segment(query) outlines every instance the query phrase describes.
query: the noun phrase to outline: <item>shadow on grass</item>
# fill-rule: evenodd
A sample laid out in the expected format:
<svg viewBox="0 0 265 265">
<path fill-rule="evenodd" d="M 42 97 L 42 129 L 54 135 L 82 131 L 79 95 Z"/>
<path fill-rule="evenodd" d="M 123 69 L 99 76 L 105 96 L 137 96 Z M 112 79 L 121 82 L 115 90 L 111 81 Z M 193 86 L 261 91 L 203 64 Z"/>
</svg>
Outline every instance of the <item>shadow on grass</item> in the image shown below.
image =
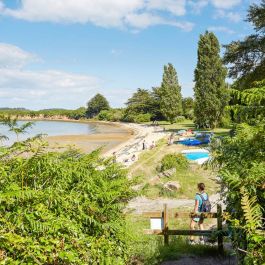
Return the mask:
<svg viewBox="0 0 265 265">
<path fill-rule="evenodd" d="M 185 238 L 181 237 L 176 237 L 172 238 L 170 243 L 168 246 L 162 245 L 164 246 L 160 246 L 160 255 L 163 260 L 168 259 L 166 260 L 172 259 L 176 259 L 183 255 L 184 254 L 190 254 L 198 256 L 217 256 L 219 255 L 218 251 L 217 246 L 200 245 L 200 244 L 191 245 L 187 243 L 188 237 Z"/>
<path fill-rule="evenodd" d="M 155 257 L 151 257 L 150 259 L 145 261 L 144 264 L 160 264 L 165 261 L 176 260 L 180 259 L 184 256 L 203 257 L 221 257 L 219 253 L 218 250 L 217 246 L 213 245 L 203 245 L 199 244 L 191 245 L 187 243 L 188 237 L 183 238 L 185 237 L 175 236 L 177 237 L 172 237 L 170 238 L 170 242 L 169 246 L 163 245 L 162 241 L 158 244 Z M 223 259 L 225 257 L 231 254 L 226 252 L 225 253 L 224 256 L 222 256 Z"/>
</svg>

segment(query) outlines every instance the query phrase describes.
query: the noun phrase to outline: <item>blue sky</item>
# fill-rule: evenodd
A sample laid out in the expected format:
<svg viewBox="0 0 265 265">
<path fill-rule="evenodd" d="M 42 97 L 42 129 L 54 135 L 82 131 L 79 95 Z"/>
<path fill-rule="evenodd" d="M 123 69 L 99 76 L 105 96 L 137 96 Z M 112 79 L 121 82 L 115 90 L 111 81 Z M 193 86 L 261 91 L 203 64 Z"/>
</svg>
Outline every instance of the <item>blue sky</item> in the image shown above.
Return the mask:
<svg viewBox="0 0 265 265">
<path fill-rule="evenodd" d="M 34 109 L 57 107 L 66 108 L 77 108 L 84 105 L 95 93 L 99 92 L 105 95 L 113 107 L 123 106 L 127 99 L 139 87 L 149 89 L 153 86 L 159 86 L 162 78 L 163 65 L 171 62 L 176 68 L 181 86 L 183 96 L 193 96 L 193 74 L 197 58 L 197 44 L 200 34 L 208 30 L 215 32 L 221 44 L 226 44 L 233 40 L 241 39 L 252 31 L 251 26 L 244 21 L 248 7 L 255 1 L 243 0 L 92 0 L 0 0 L 0 107 L 23 107 Z"/>
</svg>

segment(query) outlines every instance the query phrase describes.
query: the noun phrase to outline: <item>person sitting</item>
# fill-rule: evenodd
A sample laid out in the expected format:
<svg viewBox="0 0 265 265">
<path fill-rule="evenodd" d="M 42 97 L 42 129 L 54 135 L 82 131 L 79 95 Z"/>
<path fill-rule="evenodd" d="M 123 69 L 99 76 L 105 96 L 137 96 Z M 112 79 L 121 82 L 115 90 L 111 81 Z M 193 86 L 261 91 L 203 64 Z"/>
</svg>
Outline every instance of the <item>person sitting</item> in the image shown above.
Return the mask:
<svg viewBox="0 0 265 265">
<path fill-rule="evenodd" d="M 133 161 L 133 163 L 136 159 L 136 155 L 134 153 L 132 157 L 131 156 L 131 161 Z"/>
<path fill-rule="evenodd" d="M 153 140 L 150 146 L 150 150 L 151 149 L 155 148 L 155 142 Z"/>
</svg>

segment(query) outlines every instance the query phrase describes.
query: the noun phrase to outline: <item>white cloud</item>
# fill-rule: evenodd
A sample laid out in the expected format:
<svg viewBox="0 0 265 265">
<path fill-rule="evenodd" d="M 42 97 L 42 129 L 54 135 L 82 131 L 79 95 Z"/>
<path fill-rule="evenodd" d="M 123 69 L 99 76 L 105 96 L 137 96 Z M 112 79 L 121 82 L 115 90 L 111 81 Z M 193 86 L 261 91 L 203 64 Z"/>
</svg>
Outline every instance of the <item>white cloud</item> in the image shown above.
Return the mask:
<svg viewBox="0 0 265 265">
<path fill-rule="evenodd" d="M 143 29 L 153 25 L 167 25 L 174 26 L 181 29 L 185 31 L 191 31 L 194 25 L 193 23 L 187 22 L 177 22 L 170 20 L 165 19 L 159 16 L 153 15 L 149 13 L 143 13 L 141 14 L 132 14 L 127 16 L 126 21 L 129 24 L 133 27 L 139 29 Z"/>
<path fill-rule="evenodd" d="M 232 22 L 236 22 L 235 23 L 239 22 L 243 19 L 239 13 L 235 12 L 229 12 L 222 10 L 217 10 L 216 15 L 215 13 L 214 18 L 223 18 L 227 19 Z"/>
<path fill-rule="evenodd" d="M 147 8 L 149 9 L 160 10 L 164 10 L 169 12 L 177 16 L 180 16 L 185 15 L 186 11 L 185 7 L 186 3 L 186 0 L 149 0 L 147 3 Z"/>
<path fill-rule="evenodd" d="M 29 63 L 35 61 L 39 60 L 37 56 L 28 52 L 25 51 L 16 46 L 4 43 L 0 43 L 0 67 L 13 68 L 13 67 L 18 68 L 20 68 Z"/>
<path fill-rule="evenodd" d="M 188 4 L 191 8 L 193 13 L 194 12 L 195 14 L 199 14 L 205 6 L 206 7 L 209 3 L 209 1 L 207 0 L 201 0 L 199 1 L 188 1 Z"/>
<path fill-rule="evenodd" d="M 103 82 L 103 81 L 96 77 L 87 75 L 83 75 L 54 70 L 36 71 L 30 70 L 26 70 L 23 66 L 35 60 L 36 56 L 13 45 L 1 43 L 0 48 L 0 106 L 11 106 L 15 107 L 19 105 L 34 108 L 44 108 L 54 106 L 72 108 L 84 105 L 89 98 L 99 90 Z"/>
<path fill-rule="evenodd" d="M 51 70 L 43 71 L 28 71 L 20 69 L 6 69 L 2 68 L 0 71 L 0 84 L 1 106 L 17 106 L 17 101 L 23 102 L 23 106 L 34 108 L 44 108 L 53 106 L 66 107 L 77 107 L 85 104 L 88 99 L 100 88 L 102 81 L 95 77 L 86 75 L 80 75 L 58 71 Z"/>
<path fill-rule="evenodd" d="M 218 8 L 224 9 L 228 9 L 238 5 L 241 3 L 241 0 L 210 0 L 213 5 Z"/>
<path fill-rule="evenodd" d="M 232 30 L 226 27 L 222 26 L 212 26 L 208 28 L 208 31 L 219 32 L 223 32 L 228 34 L 232 34 L 236 33 Z"/>
<path fill-rule="evenodd" d="M 200 13 L 202 9 L 210 4 L 214 6 L 215 8 L 223 10 L 230 9 L 238 5 L 243 1 L 241 0 L 188 0 L 188 5 L 193 9 L 191 10 L 195 13 Z"/>
<path fill-rule="evenodd" d="M 30 21 L 47 21 L 61 23 L 92 23 L 98 26 L 109 27 L 116 27 L 120 28 L 129 27 L 140 29 L 159 24 L 170 25 L 186 30 L 191 29 L 191 23 L 185 22 L 178 22 L 176 18 L 185 14 L 186 0 L 55 0 L 21 0 L 21 5 L 18 9 L 3 8 L 2 14 L 9 16 Z M 162 15 L 157 14 L 161 11 L 167 12 Z M 165 18 L 170 16 L 172 19 Z"/>
</svg>

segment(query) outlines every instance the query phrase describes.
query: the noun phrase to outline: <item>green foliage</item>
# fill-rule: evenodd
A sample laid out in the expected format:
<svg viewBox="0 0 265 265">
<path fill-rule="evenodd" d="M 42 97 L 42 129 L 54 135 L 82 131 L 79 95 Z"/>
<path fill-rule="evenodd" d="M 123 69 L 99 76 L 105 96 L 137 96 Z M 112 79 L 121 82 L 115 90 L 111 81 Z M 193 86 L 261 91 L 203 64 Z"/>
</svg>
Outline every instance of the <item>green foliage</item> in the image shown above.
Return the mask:
<svg viewBox="0 0 265 265">
<path fill-rule="evenodd" d="M 139 114 L 135 116 L 134 121 L 134 122 L 139 123 L 150 122 L 151 118 L 151 114 L 147 113 L 145 114 Z"/>
<path fill-rule="evenodd" d="M 14 132 L 16 134 L 17 140 L 17 141 L 19 140 L 18 136 L 20 135 L 18 134 L 23 134 L 27 133 L 27 129 L 31 128 L 34 124 L 35 123 L 30 122 L 26 122 L 21 125 L 19 125 L 17 119 L 13 119 L 9 116 L 0 116 L 0 124 L 2 124 L 8 126 L 10 132 Z M 4 136 L 2 136 L 2 139 L 6 139 L 6 137 Z"/>
<path fill-rule="evenodd" d="M 46 144 L 38 138 L 17 143 L 10 147 L 0 149 L 0 170 L 1 174 L 0 197 L 0 240 L 1 264 L 125 264 L 128 257 L 126 232 L 123 211 L 125 204 L 133 195 L 125 171 L 111 161 L 100 159 L 98 151 L 87 155 L 74 150 L 69 150 L 63 153 L 51 152 L 46 148 Z"/>
<path fill-rule="evenodd" d="M 173 123 L 176 116 L 181 115 L 182 113 L 182 103 L 181 88 L 178 82 L 177 73 L 173 65 L 169 63 L 169 64 L 164 66 L 163 80 L 161 86 L 159 90 L 161 103 L 160 104 L 161 112 L 166 119 L 172 123 Z"/>
<path fill-rule="evenodd" d="M 238 78 L 237 82 L 237 88 L 242 89 L 250 88 L 253 82 L 264 79 L 265 73 L 265 14 L 265 0 L 261 0 L 260 5 L 255 4 L 251 5 L 248 14 L 247 20 L 253 25 L 255 30 L 255 34 L 250 35 L 241 41 L 234 41 L 228 45 L 225 46 L 226 50 L 224 57 L 224 62 L 230 66 L 229 72 L 229 76 L 234 78 Z"/>
<path fill-rule="evenodd" d="M 198 59 L 197 66 L 195 70 L 195 89 L 194 87 L 195 101 L 194 111 L 195 119 L 195 124 L 200 128 L 215 128 L 220 122 L 224 113 L 224 109 L 228 102 L 228 93 L 225 82 L 226 70 L 222 63 L 220 55 L 220 46 L 218 40 L 214 34 L 215 33 L 207 32 L 203 35 L 201 35 L 198 45 Z"/>
<path fill-rule="evenodd" d="M 225 128 L 231 128 L 231 124 L 232 124 L 230 112 L 227 110 L 225 110 L 224 114 L 220 122 L 220 127 Z"/>
<path fill-rule="evenodd" d="M 56 118 L 61 119 L 59 118 L 66 117 L 72 119 L 80 119 L 85 117 L 85 114 L 86 110 L 83 106 L 75 110 L 57 109 L 47 109 L 35 111 L 24 109 L 0 109 L 0 115 L 7 116 L 17 117 L 28 118 L 40 118 L 38 119 L 45 118 Z"/>
<path fill-rule="evenodd" d="M 100 94 L 96 94 L 92 99 L 91 98 L 87 104 L 86 116 L 89 118 L 92 118 L 99 114 L 101 110 L 106 110 L 110 109 L 110 108 L 109 104 L 107 100 L 104 96 Z"/>
<path fill-rule="evenodd" d="M 164 156 L 161 162 L 161 171 L 163 171 L 174 168 L 178 169 L 184 169 L 188 167 L 188 160 L 181 154 L 168 154 Z"/>
<path fill-rule="evenodd" d="M 177 116 L 175 119 L 175 123 L 180 123 L 185 121 L 185 117 L 183 116 Z"/>
<path fill-rule="evenodd" d="M 122 121 L 124 118 L 124 113 L 123 109 L 111 109 L 109 110 L 102 110 L 98 115 L 98 119 L 101 120 L 114 122 L 118 121 Z"/>
<path fill-rule="evenodd" d="M 253 88 L 241 91 L 234 89 L 230 91 L 232 95 L 235 103 L 228 108 L 233 112 L 233 117 L 235 121 L 240 122 L 246 122 L 250 124 L 255 124 L 263 120 L 265 116 L 265 79 L 258 82 L 253 82 Z"/>
<path fill-rule="evenodd" d="M 150 115 L 155 117 L 156 115 L 157 107 L 157 103 L 152 93 L 146 89 L 142 89 L 138 88 L 138 90 L 133 94 L 131 98 L 129 98 L 126 104 L 127 106 L 124 116 L 124 121 L 135 122 L 139 122 L 150 121 L 151 116 L 149 119 L 145 119 Z M 146 114 L 145 118 L 141 118 L 141 117 L 145 117 L 141 114 Z M 140 114 L 139 118 L 136 117 Z M 135 121 L 137 120 L 143 120 L 141 121 Z"/>
<path fill-rule="evenodd" d="M 186 97 L 188 98 L 183 98 L 182 101 L 183 115 L 184 115 L 186 119 L 191 119 L 191 121 L 194 117 L 194 101 L 192 97 Z"/>
<path fill-rule="evenodd" d="M 265 208 L 264 210 L 265 200 L 264 184 L 265 176 L 265 145 L 265 124 L 262 122 L 255 126 L 251 126 L 246 124 L 242 124 L 238 125 L 235 131 L 235 135 L 233 138 L 227 137 L 223 138 L 220 142 L 212 143 L 213 166 L 217 166 L 221 178 L 223 189 L 223 194 L 226 198 L 227 210 L 229 214 L 228 218 L 232 232 L 232 237 L 236 251 L 238 249 L 243 264 L 264 264 L 265 260 L 265 245 L 264 226 Z"/>
</svg>

